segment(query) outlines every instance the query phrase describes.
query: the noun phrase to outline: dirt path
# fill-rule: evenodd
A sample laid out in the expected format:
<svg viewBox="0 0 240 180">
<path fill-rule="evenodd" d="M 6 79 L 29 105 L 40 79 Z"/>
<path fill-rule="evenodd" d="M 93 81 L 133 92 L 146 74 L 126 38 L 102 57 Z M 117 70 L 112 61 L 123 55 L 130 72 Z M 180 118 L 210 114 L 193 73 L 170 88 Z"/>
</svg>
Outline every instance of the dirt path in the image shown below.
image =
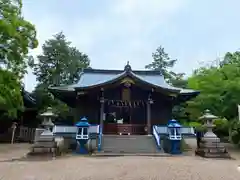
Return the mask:
<svg viewBox="0 0 240 180">
<path fill-rule="evenodd" d="M 240 165 L 240 160 L 218 160 L 206 159 L 193 156 L 159 157 L 127 156 L 125 157 L 83 157 L 75 155 L 71 155 L 71 156 L 49 161 L 0 161 L 0 179 L 4 180 L 80 180 L 138 180 L 147 180 L 151 179 L 156 180 L 220 180 L 240 180 L 240 171 L 237 170 L 238 165 Z M 9 146 L 0 147 L 0 158 L 5 159 L 15 156 L 15 157 L 24 155 L 28 150 L 29 145 L 21 145 Z M 194 141 L 192 141 L 192 142 L 194 146 Z"/>
<path fill-rule="evenodd" d="M 27 152 L 28 154 L 29 148 L 32 146 L 29 144 L 24 144 L 20 143 L 22 144 L 12 144 L 14 145 L 8 144 L 0 144 L 0 161 L 2 161 L 12 159 L 18 158 L 24 156 Z"/>
<path fill-rule="evenodd" d="M 139 157 L 135 156 L 131 157 L 122 157 L 100 158 L 83 157 L 75 156 L 51 161 L 35 162 L 4 162 L 0 163 L 0 177 L 4 180 L 14 180 L 12 179 L 24 180 L 75 180 L 79 179 L 84 180 L 111 180 L 109 179 L 118 180 L 147 180 L 151 179 L 168 180 L 220 180 L 218 179 L 227 180 L 239 180 L 240 174 L 237 170 L 238 162 L 233 160 L 210 160 L 194 157 L 172 157 L 168 158 L 164 157 Z"/>
</svg>

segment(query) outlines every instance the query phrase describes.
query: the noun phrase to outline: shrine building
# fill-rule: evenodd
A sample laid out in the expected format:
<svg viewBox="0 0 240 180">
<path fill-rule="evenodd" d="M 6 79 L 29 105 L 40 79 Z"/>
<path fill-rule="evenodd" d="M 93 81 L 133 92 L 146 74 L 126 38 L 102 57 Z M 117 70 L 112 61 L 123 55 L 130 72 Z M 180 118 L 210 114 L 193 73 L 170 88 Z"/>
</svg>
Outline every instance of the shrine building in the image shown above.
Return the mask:
<svg viewBox="0 0 240 180">
<path fill-rule="evenodd" d="M 121 134 L 125 133 L 132 134 L 151 134 L 153 124 L 154 125 L 165 125 L 172 117 L 172 110 L 174 106 L 191 99 L 197 96 L 200 92 L 192 90 L 174 87 L 166 83 L 163 77 L 159 71 L 139 70 L 132 70 L 130 65 L 128 63 L 123 70 L 84 69 L 81 73 L 79 81 L 75 84 L 55 87 L 49 87 L 50 92 L 57 98 L 76 110 L 77 119 L 86 116 L 90 124 L 100 124 L 103 129 L 103 134 Z"/>
</svg>

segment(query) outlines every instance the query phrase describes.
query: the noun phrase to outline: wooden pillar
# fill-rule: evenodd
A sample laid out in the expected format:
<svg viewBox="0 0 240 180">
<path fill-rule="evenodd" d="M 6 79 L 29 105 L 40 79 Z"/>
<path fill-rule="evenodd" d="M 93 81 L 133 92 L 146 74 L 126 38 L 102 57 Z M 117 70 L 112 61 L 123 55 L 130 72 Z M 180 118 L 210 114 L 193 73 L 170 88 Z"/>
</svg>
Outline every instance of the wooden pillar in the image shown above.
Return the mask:
<svg viewBox="0 0 240 180">
<path fill-rule="evenodd" d="M 72 109 L 74 116 L 74 121 L 73 122 L 74 124 L 79 121 L 79 115 L 80 117 L 79 112 L 78 104 L 74 107 L 76 108 L 72 108 Z"/>
<path fill-rule="evenodd" d="M 147 131 L 148 135 L 151 135 L 151 105 L 153 102 L 151 96 L 151 95 L 150 93 L 148 98 L 147 105 Z"/>
<path fill-rule="evenodd" d="M 103 125 L 104 111 L 104 96 L 103 89 L 101 89 L 100 105 L 100 125 L 103 131 Z"/>
<path fill-rule="evenodd" d="M 150 135 L 151 133 L 151 106 L 148 100 L 147 105 L 147 134 Z"/>
</svg>

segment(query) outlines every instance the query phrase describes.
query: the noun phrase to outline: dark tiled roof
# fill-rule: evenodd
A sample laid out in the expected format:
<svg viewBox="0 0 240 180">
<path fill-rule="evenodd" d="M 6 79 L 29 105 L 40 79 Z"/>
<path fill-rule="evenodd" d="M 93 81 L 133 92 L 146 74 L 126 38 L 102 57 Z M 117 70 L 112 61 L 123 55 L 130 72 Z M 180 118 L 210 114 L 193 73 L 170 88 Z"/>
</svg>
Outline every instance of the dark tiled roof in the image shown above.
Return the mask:
<svg viewBox="0 0 240 180">
<path fill-rule="evenodd" d="M 115 70 L 109 70 L 91 69 L 87 69 L 83 71 L 80 81 L 74 86 L 77 87 L 87 87 L 100 84 L 106 83 L 115 79 L 117 79 L 123 76 L 126 72 L 127 71 Z M 163 77 L 160 73 L 159 71 L 132 71 L 131 70 L 130 75 L 139 79 L 144 82 L 157 86 L 165 88 L 169 88 L 171 89 L 165 81 Z"/>
<path fill-rule="evenodd" d="M 130 71 L 128 74 L 126 71 L 116 70 L 110 70 L 90 69 L 84 69 L 81 74 L 80 79 L 77 84 L 69 85 L 65 86 L 55 87 L 52 89 L 66 90 L 71 91 L 75 91 L 75 88 L 87 88 L 95 86 L 100 86 L 107 83 L 110 83 L 123 77 L 128 75 L 138 79 L 139 80 L 150 85 L 157 87 L 171 90 L 176 91 L 182 91 L 178 88 L 173 87 L 169 85 L 168 85 L 159 71 Z"/>
<path fill-rule="evenodd" d="M 137 71 L 129 69 L 127 71 L 125 66 L 125 70 L 113 70 L 91 69 L 84 69 L 81 74 L 80 79 L 76 84 L 62 86 L 56 87 L 50 87 L 50 91 L 51 90 L 72 91 L 75 91 L 75 89 L 85 89 L 93 87 L 100 86 L 110 83 L 114 82 L 126 76 L 130 76 L 142 82 L 157 88 L 160 88 L 179 93 L 185 96 L 188 95 L 192 96 L 194 94 L 198 94 L 199 92 L 193 90 L 174 87 L 168 84 L 167 83 L 164 78 L 159 71 L 156 71 L 138 70 Z"/>
</svg>

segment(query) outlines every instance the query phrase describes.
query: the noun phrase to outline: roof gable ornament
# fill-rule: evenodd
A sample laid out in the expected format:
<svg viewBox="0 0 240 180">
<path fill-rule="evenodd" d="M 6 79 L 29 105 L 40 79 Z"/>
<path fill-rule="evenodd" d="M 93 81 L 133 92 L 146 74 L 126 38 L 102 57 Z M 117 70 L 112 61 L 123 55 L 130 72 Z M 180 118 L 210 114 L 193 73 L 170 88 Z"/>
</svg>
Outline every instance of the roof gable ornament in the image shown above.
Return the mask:
<svg viewBox="0 0 240 180">
<path fill-rule="evenodd" d="M 130 64 L 129 66 L 129 62 L 128 60 L 126 67 L 125 65 L 124 71 L 128 72 L 132 71 Z"/>
</svg>

